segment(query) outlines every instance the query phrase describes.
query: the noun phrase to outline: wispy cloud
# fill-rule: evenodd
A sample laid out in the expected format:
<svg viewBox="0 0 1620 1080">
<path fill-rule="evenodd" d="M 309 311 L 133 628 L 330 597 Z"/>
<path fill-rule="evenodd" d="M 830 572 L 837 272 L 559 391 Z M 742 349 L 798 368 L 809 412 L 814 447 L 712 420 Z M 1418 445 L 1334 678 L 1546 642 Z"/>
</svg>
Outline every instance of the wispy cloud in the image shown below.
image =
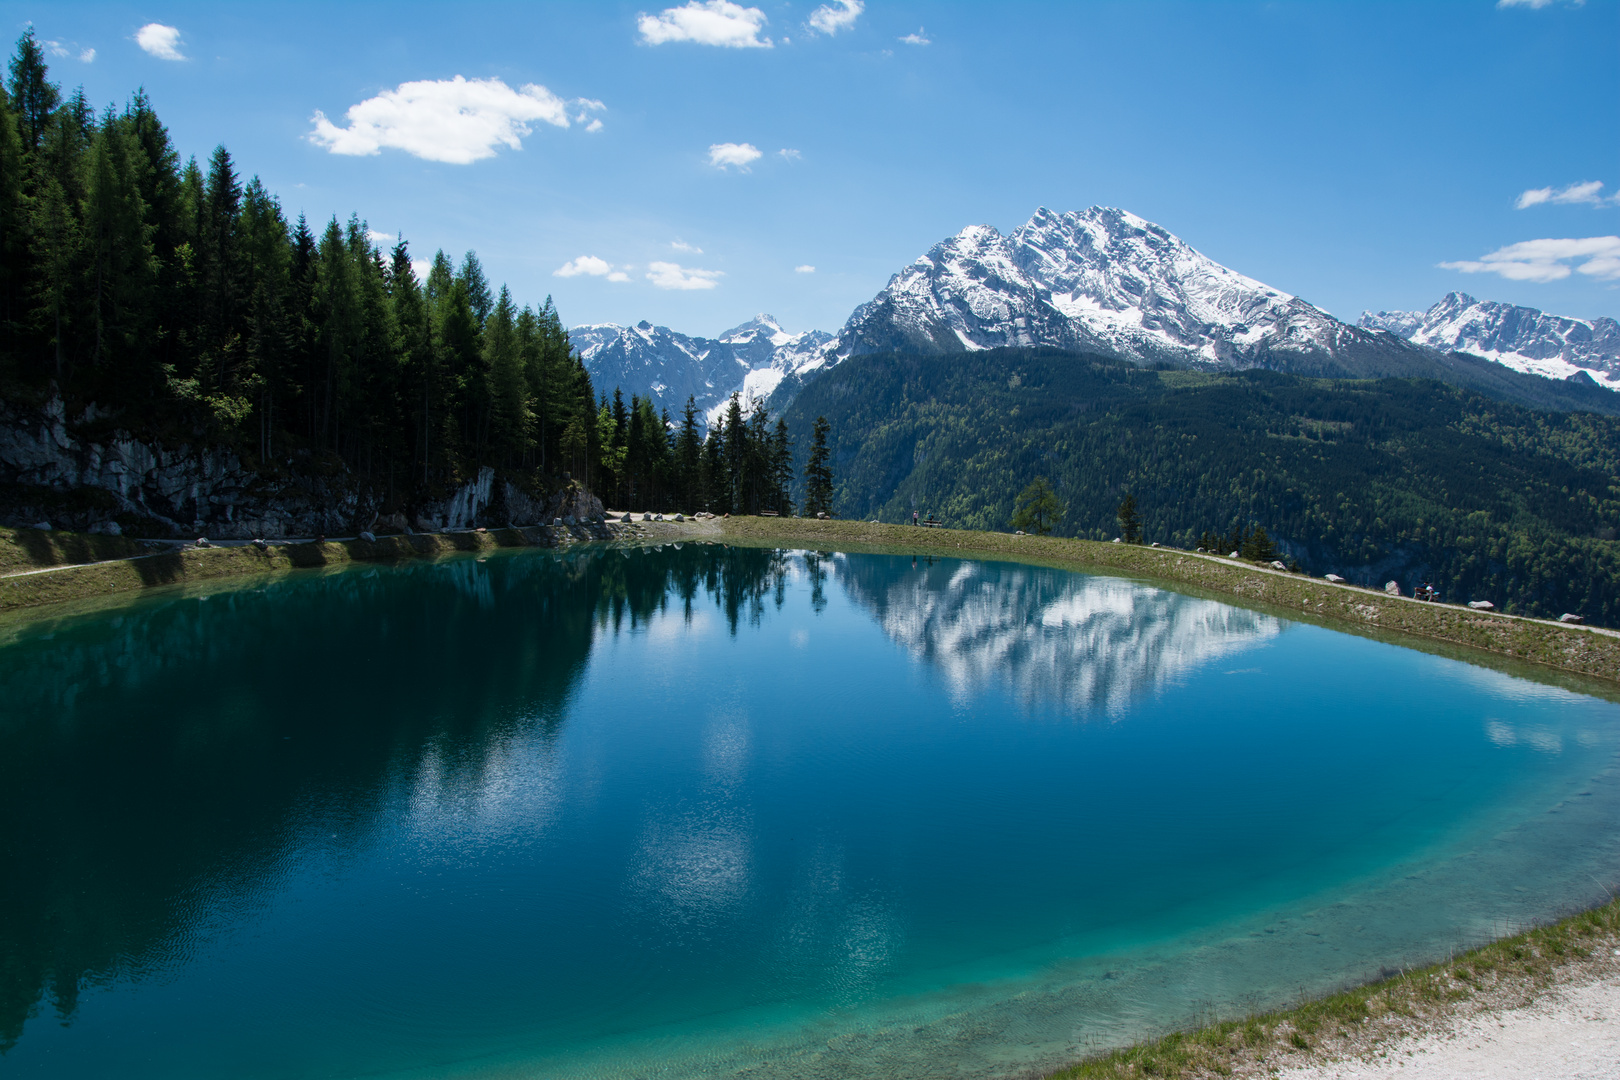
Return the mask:
<svg viewBox="0 0 1620 1080">
<path fill-rule="evenodd" d="M 1441 268 L 1470 273 L 1494 273 L 1508 280 L 1546 283 L 1567 278 L 1573 271 L 1602 280 L 1620 280 L 1620 235 L 1602 237 L 1531 240 L 1509 245 L 1475 260 L 1439 263 Z"/>
<path fill-rule="evenodd" d="M 616 269 L 613 264 L 594 256 L 584 255 L 571 260 L 553 272 L 554 276 L 569 278 L 579 276 L 588 276 L 601 277 L 611 282 L 624 283 L 630 280 L 624 269 Z"/>
<path fill-rule="evenodd" d="M 1496 7 L 1500 9 L 1515 7 L 1525 7 L 1534 10 L 1538 10 L 1552 5 L 1556 0 L 1498 0 Z M 1584 5 L 1584 0 L 1569 0 L 1570 5 L 1578 7 Z"/>
<path fill-rule="evenodd" d="M 1563 204 L 1580 204 L 1600 206 L 1610 202 L 1620 204 L 1620 193 L 1607 198 L 1601 194 L 1604 184 L 1600 181 L 1588 181 L 1569 185 L 1560 189 L 1550 187 L 1526 190 L 1517 199 L 1515 208 L 1524 209 L 1544 203 Z"/>
<path fill-rule="evenodd" d="M 656 288 L 668 290 L 703 290 L 715 288 L 718 280 L 724 272 L 692 268 L 684 268 L 678 264 L 666 262 L 649 262 L 648 267 L 649 272 L 645 276 Z"/>
<path fill-rule="evenodd" d="M 801 274 L 814 274 L 816 270 L 815 266 L 807 264 L 803 264 L 795 267 L 793 272 Z"/>
<path fill-rule="evenodd" d="M 395 148 L 427 160 L 463 165 L 494 156 L 498 145 L 521 150 L 521 138 L 531 133 L 529 122 L 538 121 L 562 128 L 570 127 L 570 106 L 577 110 L 600 109 L 602 103 L 580 98 L 568 103 L 540 85 L 528 84 L 514 90 L 499 79 L 466 79 L 458 74 L 454 79 L 411 81 L 350 107 L 345 114 L 348 127 L 338 127 L 320 111 L 315 112 L 310 140 L 336 154 L 363 156 L 378 154 L 384 148 Z"/>
<path fill-rule="evenodd" d="M 681 240 L 676 240 L 671 242 L 670 247 L 677 251 L 693 254 L 702 254 L 703 250 L 699 247 L 687 243 Z"/>
<path fill-rule="evenodd" d="M 824 4 L 813 11 L 808 20 L 808 26 L 815 31 L 829 35 L 852 28 L 864 9 L 864 0 L 835 0 L 829 4 Z"/>
<path fill-rule="evenodd" d="M 932 40 L 925 36 L 925 28 L 919 27 L 918 31 L 898 38 L 899 41 L 906 44 L 916 46 L 926 46 L 930 44 Z"/>
<path fill-rule="evenodd" d="M 382 245 L 391 245 L 396 239 L 395 234 L 387 233 L 375 230 L 368 229 L 366 238 L 375 244 Z"/>
<path fill-rule="evenodd" d="M 761 151 L 749 143 L 720 143 L 710 145 L 708 161 L 710 165 L 720 169 L 734 167 L 746 173 L 751 163 L 763 156 Z"/>
<path fill-rule="evenodd" d="M 180 51 L 182 43 L 180 31 L 175 27 L 153 22 L 145 25 L 136 32 L 135 39 L 139 47 L 147 53 L 160 59 L 171 61 L 181 61 L 187 59 Z"/>
<path fill-rule="evenodd" d="M 797 161 L 803 159 L 800 150 L 788 148 L 778 149 L 777 154 L 785 160 L 792 161 Z"/>
<path fill-rule="evenodd" d="M 75 55 L 74 50 L 78 50 L 76 57 L 81 63 L 93 63 L 97 54 L 93 47 L 87 47 L 80 49 L 77 43 L 66 43 L 55 40 L 47 40 L 42 43 L 50 56 L 58 58 L 66 58 Z"/>
<path fill-rule="evenodd" d="M 772 48 L 772 40 L 758 36 L 769 20 L 759 8 L 747 8 L 727 0 L 692 0 L 683 6 L 669 8 L 656 15 L 639 14 L 637 24 L 643 43 L 654 45 L 677 42 L 687 42 L 720 47 L 743 48 Z"/>
</svg>

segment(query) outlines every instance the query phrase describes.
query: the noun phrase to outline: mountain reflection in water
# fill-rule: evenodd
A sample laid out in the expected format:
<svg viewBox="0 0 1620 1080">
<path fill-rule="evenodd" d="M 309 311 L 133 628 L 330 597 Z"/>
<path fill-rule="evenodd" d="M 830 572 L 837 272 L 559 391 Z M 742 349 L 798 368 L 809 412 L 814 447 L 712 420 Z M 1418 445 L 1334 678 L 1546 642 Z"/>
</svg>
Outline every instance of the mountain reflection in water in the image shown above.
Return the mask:
<svg viewBox="0 0 1620 1080">
<path fill-rule="evenodd" d="M 957 694 L 972 693 L 998 683 L 1009 687 L 1028 705 L 1116 715 L 1133 702 L 1208 663 L 1277 636 L 1282 624 L 1274 617 L 1117 579 L 1084 577 L 1068 572 L 1012 564 L 923 559 L 913 572 L 897 575 L 879 559 L 834 557 L 838 577 L 850 597 L 870 611 L 890 638 L 940 671 Z"/>
</svg>

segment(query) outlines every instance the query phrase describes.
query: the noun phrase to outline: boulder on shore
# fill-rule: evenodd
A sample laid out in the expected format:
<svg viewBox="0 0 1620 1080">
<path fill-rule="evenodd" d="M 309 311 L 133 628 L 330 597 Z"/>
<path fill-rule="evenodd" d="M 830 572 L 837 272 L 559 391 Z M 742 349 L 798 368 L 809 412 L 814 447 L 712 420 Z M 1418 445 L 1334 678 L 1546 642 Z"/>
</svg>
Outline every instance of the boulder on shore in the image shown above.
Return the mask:
<svg viewBox="0 0 1620 1080">
<path fill-rule="evenodd" d="M 1346 579 L 1336 574 L 1329 573 L 1329 574 L 1324 575 L 1324 580 L 1336 584 L 1342 584 L 1346 583 Z"/>
<path fill-rule="evenodd" d="M 1275 560 L 1270 563 L 1270 565 L 1273 569 L 1286 572 L 1287 570 L 1287 565 L 1279 560 Z"/>
<path fill-rule="evenodd" d="M 1491 601 L 1483 600 L 1477 601 L 1470 601 L 1467 605 L 1470 609 L 1484 611 L 1493 611 L 1496 607 Z"/>
<path fill-rule="evenodd" d="M 1391 596 L 1402 596 L 1399 584 L 1395 580 L 1387 581 L 1384 587 L 1384 591 Z"/>
<path fill-rule="evenodd" d="M 1586 621 L 1583 616 L 1571 613 L 1564 613 L 1559 618 L 1558 622 L 1569 624 L 1582 624 Z"/>
</svg>

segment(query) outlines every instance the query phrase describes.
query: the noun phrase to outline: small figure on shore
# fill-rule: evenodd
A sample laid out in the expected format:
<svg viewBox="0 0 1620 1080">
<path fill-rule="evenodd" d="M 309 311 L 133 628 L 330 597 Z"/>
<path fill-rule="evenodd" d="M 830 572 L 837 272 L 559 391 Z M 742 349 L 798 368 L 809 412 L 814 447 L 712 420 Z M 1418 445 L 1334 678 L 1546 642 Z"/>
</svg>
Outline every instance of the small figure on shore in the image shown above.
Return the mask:
<svg viewBox="0 0 1620 1080">
<path fill-rule="evenodd" d="M 918 511 L 914 509 L 913 514 L 913 523 L 914 527 L 918 526 L 919 522 L 919 518 Z"/>
</svg>

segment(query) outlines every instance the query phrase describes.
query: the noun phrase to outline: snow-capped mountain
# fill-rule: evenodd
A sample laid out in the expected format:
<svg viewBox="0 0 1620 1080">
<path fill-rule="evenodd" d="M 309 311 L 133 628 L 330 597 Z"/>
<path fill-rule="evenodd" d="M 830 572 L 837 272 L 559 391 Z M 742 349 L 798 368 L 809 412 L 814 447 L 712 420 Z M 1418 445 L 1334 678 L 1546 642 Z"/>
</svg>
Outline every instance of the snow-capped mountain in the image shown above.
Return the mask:
<svg viewBox="0 0 1620 1080">
<path fill-rule="evenodd" d="M 1366 331 L 1351 327 L 1305 301 L 1219 265 L 1161 227 L 1120 209 L 1094 207 L 1082 212 L 1056 213 L 1041 207 L 1028 222 L 1004 236 L 991 226 L 972 226 L 937 245 L 895 276 L 874 299 L 857 309 L 829 349 L 829 359 L 893 349 L 939 353 L 1009 346 L 1049 346 L 1105 353 L 1141 362 L 1163 361 L 1225 367 L 1268 366 L 1326 374 L 1366 374 L 1363 354 L 1375 354 L 1374 368 L 1387 367 L 1389 350 Z"/>
<path fill-rule="evenodd" d="M 1425 312 L 1364 312 L 1357 324 L 1363 328 L 1383 330 L 1417 343 L 1444 350 L 1466 352 L 1498 362 L 1514 370 L 1556 379 L 1576 378 L 1583 372 L 1609 389 L 1620 389 L 1620 323 L 1606 317 L 1589 321 L 1549 315 L 1537 309 L 1477 299 L 1454 291 Z"/>
<path fill-rule="evenodd" d="M 569 332 L 597 386 L 651 395 L 674 414 L 691 394 L 712 418 L 734 390 L 783 411 L 804 384 L 850 356 L 892 351 L 941 354 L 1011 346 L 1045 346 L 1114 356 L 1131 361 L 1211 368 L 1265 368 L 1319 377 L 1425 377 L 1466 385 L 1497 396 L 1532 402 L 1564 401 L 1609 412 L 1609 405 L 1585 397 L 1587 386 L 1549 390 L 1523 373 L 1563 380 L 1584 370 L 1601 385 L 1620 390 L 1620 326 L 1608 319 L 1580 322 L 1453 294 L 1427 313 L 1395 312 L 1363 315 L 1359 326 L 1350 326 L 1304 300 L 1218 264 L 1163 228 L 1118 208 L 1096 207 L 1062 214 L 1042 208 L 1007 236 L 987 225 L 965 227 L 895 274 L 874 298 L 856 309 L 835 338 L 816 330 L 791 336 L 765 314 L 714 339 L 694 338 L 660 327 L 584 326 Z"/>
<path fill-rule="evenodd" d="M 761 314 L 713 339 L 690 336 L 643 321 L 630 328 L 612 324 L 585 325 L 569 330 L 569 336 L 599 392 L 609 392 L 616 386 L 627 395 L 651 396 L 657 406 L 677 416 L 690 395 L 701 412 L 707 413 L 722 406 L 734 390 L 763 399 L 789 374 L 811 359 L 819 362 L 819 349 L 832 339 L 822 330 L 788 334 L 771 315 Z"/>
</svg>

